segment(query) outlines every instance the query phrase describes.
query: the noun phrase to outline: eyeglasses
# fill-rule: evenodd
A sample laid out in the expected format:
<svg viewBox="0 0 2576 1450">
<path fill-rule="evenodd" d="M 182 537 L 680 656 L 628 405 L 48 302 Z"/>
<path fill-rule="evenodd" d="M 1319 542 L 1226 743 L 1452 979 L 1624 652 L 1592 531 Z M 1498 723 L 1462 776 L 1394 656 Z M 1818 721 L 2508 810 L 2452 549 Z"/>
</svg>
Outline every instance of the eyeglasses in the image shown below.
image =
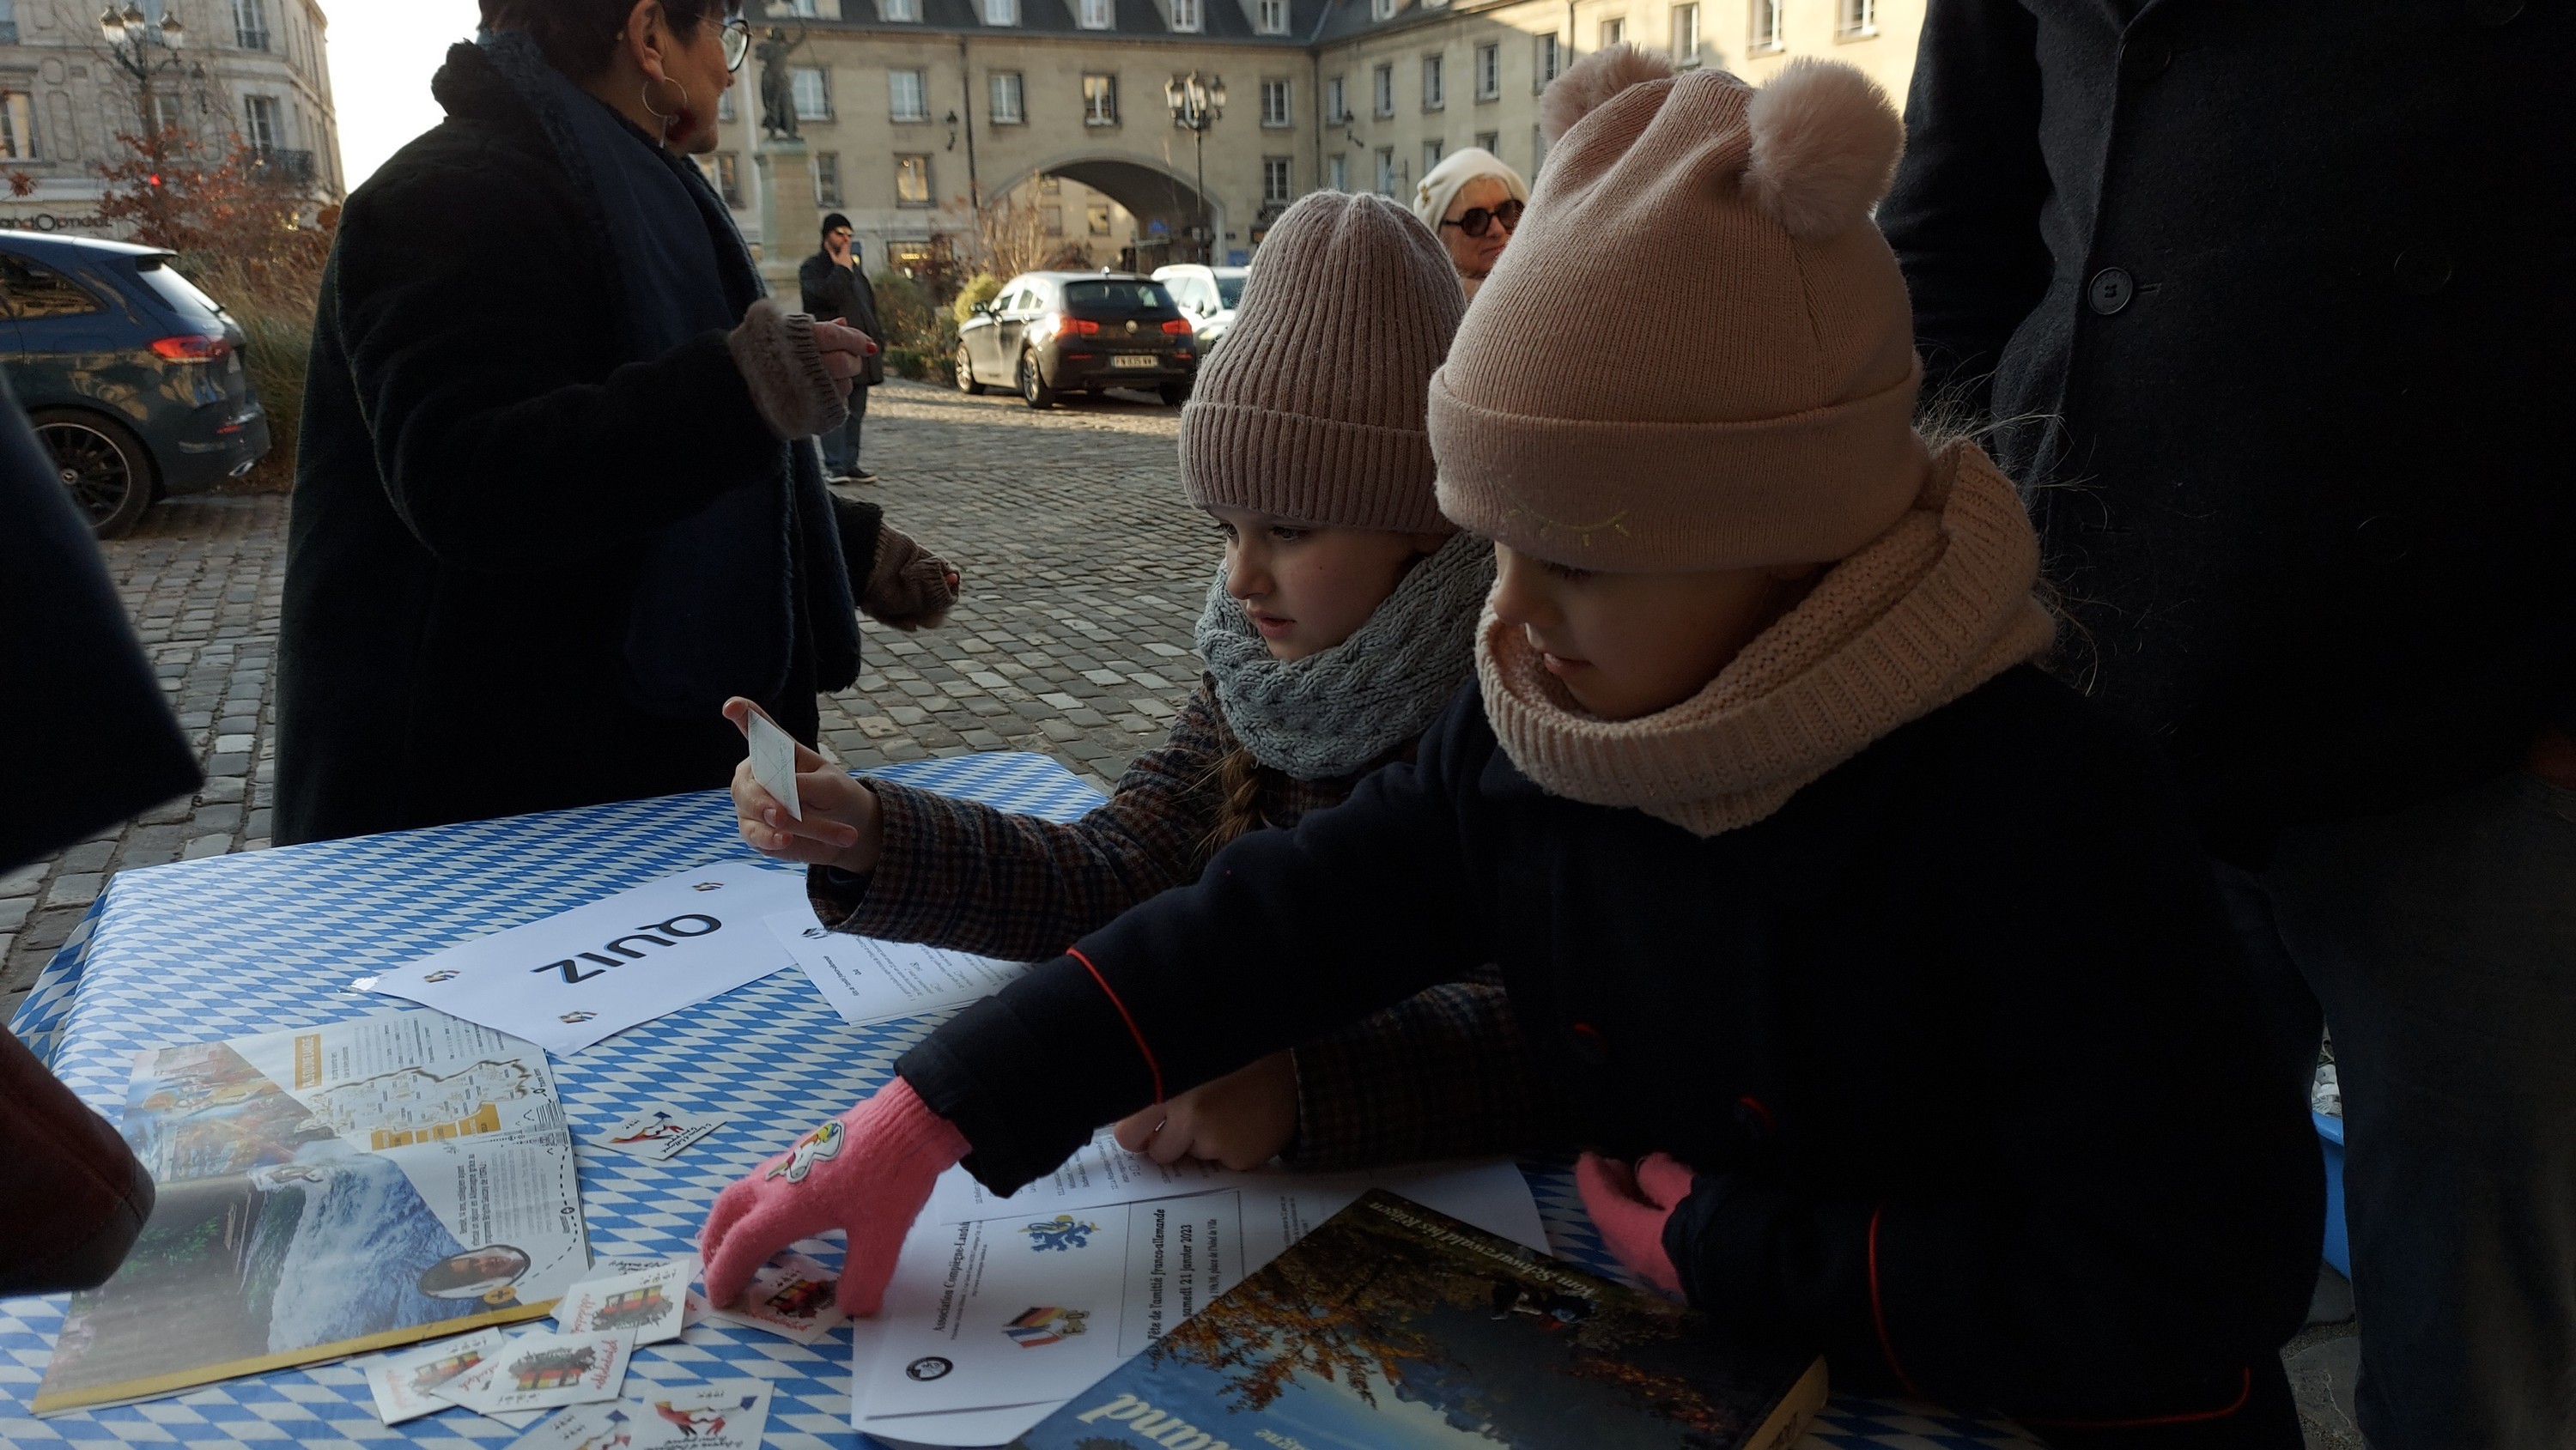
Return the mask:
<svg viewBox="0 0 2576 1450">
<path fill-rule="evenodd" d="M 1444 220 L 1439 224 L 1444 227 L 1456 226 L 1471 238 L 1483 238 L 1488 234 L 1493 223 L 1500 221 L 1506 235 L 1513 233 L 1525 210 L 1524 203 L 1518 200 L 1508 200 L 1491 210 L 1483 207 L 1472 208 L 1456 220 Z"/>
<path fill-rule="evenodd" d="M 747 19 L 736 16 L 723 22 L 720 33 L 725 61 L 729 72 L 740 71 L 747 58 L 752 44 L 752 30 Z"/>
</svg>

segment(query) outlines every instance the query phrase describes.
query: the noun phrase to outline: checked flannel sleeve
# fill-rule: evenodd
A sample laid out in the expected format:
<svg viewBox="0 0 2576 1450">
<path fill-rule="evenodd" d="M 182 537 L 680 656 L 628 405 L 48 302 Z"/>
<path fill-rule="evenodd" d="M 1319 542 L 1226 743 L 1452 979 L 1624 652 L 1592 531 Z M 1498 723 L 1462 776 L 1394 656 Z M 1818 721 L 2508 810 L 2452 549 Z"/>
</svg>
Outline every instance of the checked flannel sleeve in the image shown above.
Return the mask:
<svg viewBox="0 0 2576 1450">
<path fill-rule="evenodd" d="M 1299 1099 L 1299 1136 L 1284 1160 L 1298 1170 L 1325 1171 L 1549 1149 L 1571 1141 L 1521 1037 L 1508 996 L 1487 968 L 1474 980 L 1443 984 L 1294 1049 Z"/>
<path fill-rule="evenodd" d="M 1162 745 L 1135 760 L 1108 801 L 1073 823 L 1055 823 L 875 778 L 865 782 L 879 801 L 884 847 L 876 871 L 861 877 L 817 867 L 809 872 L 809 895 L 822 924 L 835 930 L 886 940 L 924 943 L 1004 960 L 1037 960 L 1055 955 L 1137 903 L 1197 876 L 1221 805 L 1214 773 L 1228 740 L 1210 690 L 1205 685 L 1186 702 Z"/>
</svg>

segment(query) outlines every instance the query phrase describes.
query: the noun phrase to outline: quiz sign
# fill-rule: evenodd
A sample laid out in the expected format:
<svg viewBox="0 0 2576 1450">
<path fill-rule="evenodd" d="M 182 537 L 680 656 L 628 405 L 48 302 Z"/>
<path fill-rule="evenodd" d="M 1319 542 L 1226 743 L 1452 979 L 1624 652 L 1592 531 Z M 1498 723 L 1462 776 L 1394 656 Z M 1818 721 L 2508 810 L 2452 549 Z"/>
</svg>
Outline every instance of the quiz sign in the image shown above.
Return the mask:
<svg viewBox="0 0 2576 1450">
<path fill-rule="evenodd" d="M 794 965 L 794 958 L 763 923 L 767 915 L 809 910 L 803 870 L 731 860 L 686 871 L 539 920 L 465 942 L 379 976 L 374 988 L 535 1043 L 567 1058 L 617 1033 Z"/>
</svg>

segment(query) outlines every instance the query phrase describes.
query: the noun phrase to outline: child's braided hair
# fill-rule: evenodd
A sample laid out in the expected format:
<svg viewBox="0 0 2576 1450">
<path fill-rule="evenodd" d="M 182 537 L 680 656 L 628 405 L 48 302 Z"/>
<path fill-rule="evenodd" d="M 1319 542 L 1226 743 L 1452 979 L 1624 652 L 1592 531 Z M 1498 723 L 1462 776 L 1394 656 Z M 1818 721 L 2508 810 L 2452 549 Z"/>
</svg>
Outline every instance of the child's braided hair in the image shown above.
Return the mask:
<svg viewBox="0 0 2576 1450">
<path fill-rule="evenodd" d="M 1284 781 L 1283 773 L 1263 764 L 1222 725 L 1220 739 L 1227 748 L 1210 772 L 1219 794 L 1218 816 L 1203 845 L 1204 855 L 1211 857 L 1242 836 L 1270 824 L 1261 803 Z"/>
</svg>

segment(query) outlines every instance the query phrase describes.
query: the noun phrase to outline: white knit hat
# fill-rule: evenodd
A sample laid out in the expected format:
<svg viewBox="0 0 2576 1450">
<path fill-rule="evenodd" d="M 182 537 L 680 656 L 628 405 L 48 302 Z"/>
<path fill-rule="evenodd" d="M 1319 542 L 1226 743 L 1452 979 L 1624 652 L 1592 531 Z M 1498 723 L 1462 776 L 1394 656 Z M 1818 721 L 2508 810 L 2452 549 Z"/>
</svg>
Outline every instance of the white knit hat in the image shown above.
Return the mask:
<svg viewBox="0 0 2576 1450">
<path fill-rule="evenodd" d="M 1470 182 L 1488 176 L 1503 180 L 1512 199 L 1527 202 L 1530 188 L 1521 176 L 1492 152 L 1472 146 L 1450 154 L 1423 176 L 1413 194 L 1412 207 L 1415 215 L 1436 234 L 1458 192 Z"/>
</svg>

